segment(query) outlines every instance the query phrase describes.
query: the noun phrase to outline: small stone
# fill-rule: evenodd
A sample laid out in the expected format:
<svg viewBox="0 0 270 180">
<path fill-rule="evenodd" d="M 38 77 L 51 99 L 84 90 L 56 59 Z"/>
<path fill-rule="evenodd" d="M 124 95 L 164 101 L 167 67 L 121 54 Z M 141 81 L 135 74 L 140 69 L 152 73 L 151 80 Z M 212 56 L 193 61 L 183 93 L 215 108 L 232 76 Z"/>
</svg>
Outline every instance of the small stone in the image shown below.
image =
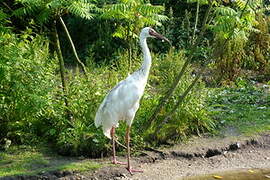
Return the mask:
<svg viewBox="0 0 270 180">
<path fill-rule="evenodd" d="M 122 177 L 127 178 L 127 175 L 123 173 L 124 174 L 121 174 Z"/>
<path fill-rule="evenodd" d="M 235 143 L 230 145 L 229 148 L 231 150 L 235 150 L 240 149 L 241 146 L 239 142 L 237 142 Z"/>
<path fill-rule="evenodd" d="M 270 179 L 270 173 L 269 175 L 265 175 L 266 178 Z"/>
</svg>

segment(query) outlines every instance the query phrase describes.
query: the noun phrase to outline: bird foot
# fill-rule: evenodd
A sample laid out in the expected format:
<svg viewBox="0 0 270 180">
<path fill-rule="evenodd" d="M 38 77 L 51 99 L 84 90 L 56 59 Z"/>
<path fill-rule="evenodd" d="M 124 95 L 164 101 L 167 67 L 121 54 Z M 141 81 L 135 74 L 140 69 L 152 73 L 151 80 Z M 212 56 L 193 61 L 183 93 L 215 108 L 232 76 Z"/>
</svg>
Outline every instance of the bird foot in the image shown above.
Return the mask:
<svg viewBox="0 0 270 180">
<path fill-rule="evenodd" d="M 143 171 L 144 170 L 139 170 L 128 167 L 126 168 L 130 173 L 130 174 L 138 172 L 142 173 Z"/>
<path fill-rule="evenodd" d="M 117 164 L 124 165 L 128 164 L 125 162 L 118 161 L 116 160 L 112 160 L 112 164 Z"/>
</svg>

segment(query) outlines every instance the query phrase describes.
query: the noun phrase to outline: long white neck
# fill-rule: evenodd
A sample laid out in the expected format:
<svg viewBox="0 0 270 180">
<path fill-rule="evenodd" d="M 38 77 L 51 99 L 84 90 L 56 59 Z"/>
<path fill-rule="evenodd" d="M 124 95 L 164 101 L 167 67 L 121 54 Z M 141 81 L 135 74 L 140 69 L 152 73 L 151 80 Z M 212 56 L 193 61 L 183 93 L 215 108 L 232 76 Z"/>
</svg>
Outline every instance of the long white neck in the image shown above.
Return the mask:
<svg viewBox="0 0 270 180">
<path fill-rule="evenodd" d="M 145 76 L 148 77 L 152 61 L 149 49 L 147 44 L 146 37 L 144 37 L 140 36 L 140 44 L 142 49 L 143 55 L 143 62 L 141 68 L 142 71 Z"/>
</svg>

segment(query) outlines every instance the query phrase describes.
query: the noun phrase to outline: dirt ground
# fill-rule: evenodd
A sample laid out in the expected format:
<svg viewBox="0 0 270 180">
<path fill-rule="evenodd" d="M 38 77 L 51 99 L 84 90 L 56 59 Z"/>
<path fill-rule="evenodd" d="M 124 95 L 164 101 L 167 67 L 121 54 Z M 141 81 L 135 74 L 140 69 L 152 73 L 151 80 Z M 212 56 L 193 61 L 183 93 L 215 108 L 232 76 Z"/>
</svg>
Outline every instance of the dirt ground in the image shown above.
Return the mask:
<svg viewBox="0 0 270 180">
<path fill-rule="evenodd" d="M 174 180 L 187 179 L 188 177 L 207 174 L 212 174 L 212 179 L 218 179 L 218 176 L 213 178 L 215 174 L 220 175 L 225 171 L 229 171 L 251 173 L 259 171 L 265 172 L 268 174 L 263 174 L 264 179 L 270 179 L 270 132 L 269 132 L 255 136 L 247 137 L 236 135 L 225 137 L 194 137 L 186 143 L 164 148 L 156 149 L 149 149 L 143 152 L 141 156 L 137 157 L 132 157 L 132 166 L 136 169 L 140 169 L 144 171 L 143 173 L 135 173 L 132 175 L 125 169 L 125 165 L 111 165 L 109 158 L 95 160 L 105 165 L 100 169 L 95 171 L 80 173 L 64 171 L 62 172 L 47 172 L 44 174 L 33 176 L 21 176 L 1 178 L 4 180 L 26 180 L 30 179 L 35 180 L 37 179 L 42 180 L 58 179 L 65 180 L 79 180 L 83 179 L 88 180 L 153 180 Z M 125 157 L 118 157 L 118 160 L 125 161 Z M 204 180 L 204 178 L 199 178 L 199 180 Z"/>
<path fill-rule="evenodd" d="M 224 171 L 230 171 L 241 170 L 253 172 L 259 169 L 265 169 L 270 170 L 270 133 L 266 133 L 264 134 L 251 137 L 235 136 L 220 138 L 194 138 L 187 143 L 157 150 L 150 149 L 142 156 L 133 159 L 132 163 L 134 168 L 141 169 L 145 172 L 141 173 L 129 174 L 123 165 L 111 166 L 102 168 L 93 174 L 85 174 L 81 179 L 107 179 L 138 180 L 162 180 L 166 179 L 171 180 L 182 179 L 185 177 L 206 174 L 218 173 Z M 120 160 L 125 160 L 122 156 Z M 104 162 L 109 163 L 109 159 Z"/>
</svg>

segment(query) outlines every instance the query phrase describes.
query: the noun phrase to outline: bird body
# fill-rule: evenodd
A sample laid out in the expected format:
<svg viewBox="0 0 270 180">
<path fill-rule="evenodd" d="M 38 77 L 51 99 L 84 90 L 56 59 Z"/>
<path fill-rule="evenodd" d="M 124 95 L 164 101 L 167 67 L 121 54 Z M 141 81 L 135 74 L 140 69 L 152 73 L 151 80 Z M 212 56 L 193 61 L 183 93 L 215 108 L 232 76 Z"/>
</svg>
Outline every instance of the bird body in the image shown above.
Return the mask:
<svg viewBox="0 0 270 180">
<path fill-rule="evenodd" d="M 147 45 L 146 39 L 149 37 L 154 37 L 168 41 L 169 40 L 159 34 L 150 27 L 145 27 L 147 28 L 143 28 L 140 34 L 140 44 L 142 49 L 143 55 L 143 62 L 140 69 L 131 74 L 126 79 L 119 82 L 106 96 L 98 109 L 95 119 L 95 126 L 97 127 L 102 126 L 103 131 L 104 135 L 112 140 L 113 159 L 112 164 L 126 164 L 116 160 L 115 145 L 115 141 L 114 136 L 115 132 L 115 128 L 118 127 L 118 123 L 122 120 L 126 122 L 127 126 L 126 134 L 127 154 L 127 168 L 130 173 L 135 172 L 143 172 L 139 170 L 132 169 L 130 165 L 130 149 L 129 145 L 130 137 L 130 129 L 134 118 L 137 111 L 139 107 L 140 100 L 143 95 L 149 74 L 150 69 L 152 61 L 149 49 Z"/>
<path fill-rule="evenodd" d="M 121 120 L 125 121 L 130 127 L 134 117 L 139 107 L 139 102 L 143 94 L 148 78 L 152 60 L 149 49 L 147 45 L 146 40 L 147 36 L 142 32 L 140 35 L 140 45 L 141 45 L 144 57 L 144 60 L 141 66 L 141 68 L 130 75 L 124 80 L 120 81 L 107 95 L 104 99 L 98 110 L 96 114 L 95 123 L 96 127 L 102 126 L 103 132 L 106 137 L 111 138 L 110 131 L 112 127 L 118 127 L 118 122 Z"/>
<path fill-rule="evenodd" d="M 139 107 L 139 102 L 143 94 L 146 84 L 147 80 L 140 70 L 139 70 L 128 76 L 125 80 L 120 81 L 107 95 L 104 99 L 98 110 L 96 115 L 95 122 L 96 127 L 102 126 L 103 131 L 105 136 L 111 139 L 110 131 L 112 127 L 118 127 L 119 120 L 125 121 L 130 127 L 134 117 Z"/>
</svg>

